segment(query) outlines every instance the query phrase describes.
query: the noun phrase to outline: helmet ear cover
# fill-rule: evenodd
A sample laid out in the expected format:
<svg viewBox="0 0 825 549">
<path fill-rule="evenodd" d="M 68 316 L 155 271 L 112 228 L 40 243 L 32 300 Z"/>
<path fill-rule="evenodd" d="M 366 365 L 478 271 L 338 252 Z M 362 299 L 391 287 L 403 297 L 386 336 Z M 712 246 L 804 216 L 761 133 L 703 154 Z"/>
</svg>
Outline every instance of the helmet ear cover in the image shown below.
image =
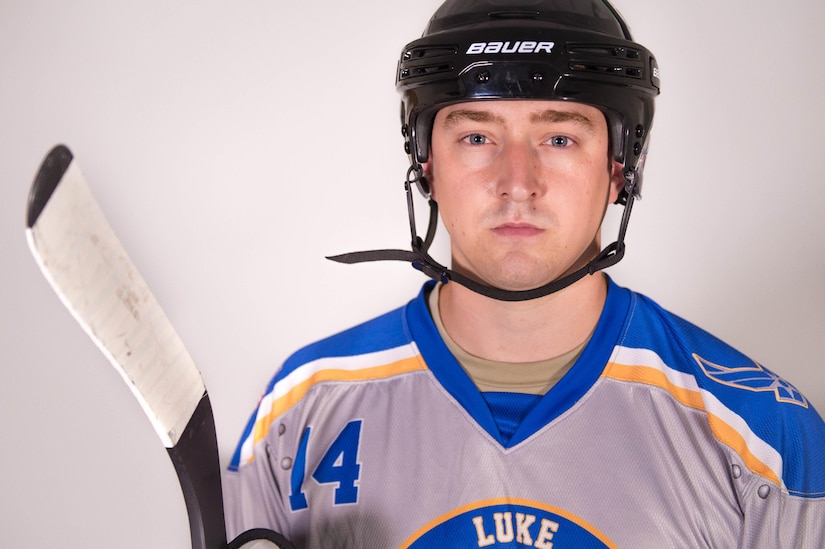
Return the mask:
<svg viewBox="0 0 825 549">
<path fill-rule="evenodd" d="M 449 105 L 470 101 L 522 99 L 573 101 L 591 105 L 601 110 L 607 118 L 611 157 L 623 165 L 626 185 L 617 202 L 624 203 L 628 194 L 640 196 L 642 171 L 654 109 L 654 98 L 659 92 L 658 68 L 654 57 L 647 49 L 629 40 L 581 29 L 556 28 L 530 20 L 518 22 L 516 27 L 510 19 L 488 21 L 481 34 L 478 28 L 447 31 L 422 37 L 404 48 L 397 75 L 397 87 L 402 97 L 402 132 L 407 140 L 406 148 L 413 165 L 428 161 L 433 121 L 438 110 Z M 481 35 L 496 38 L 488 42 L 478 41 Z"/>
</svg>

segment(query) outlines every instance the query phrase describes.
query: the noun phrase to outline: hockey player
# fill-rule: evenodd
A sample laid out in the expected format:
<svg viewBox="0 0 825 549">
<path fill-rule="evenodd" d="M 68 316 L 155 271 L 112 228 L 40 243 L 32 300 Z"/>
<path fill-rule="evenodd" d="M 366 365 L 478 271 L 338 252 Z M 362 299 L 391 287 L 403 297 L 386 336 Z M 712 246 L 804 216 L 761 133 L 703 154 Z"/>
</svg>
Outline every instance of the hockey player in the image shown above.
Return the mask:
<svg viewBox="0 0 825 549">
<path fill-rule="evenodd" d="M 346 262 L 380 259 L 406 259 L 433 278 L 407 306 L 297 351 L 275 375 L 243 435 L 226 480 L 231 531 L 262 526 L 279 530 L 302 548 L 536 547 L 541 548 L 816 548 L 825 541 L 825 424 L 802 394 L 766 368 L 637 293 L 620 287 L 599 271 L 621 259 L 630 209 L 641 188 L 643 163 L 660 81 L 653 54 L 632 40 L 627 27 L 607 0 L 447 0 L 434 15 L 422 37 L 404 48 L 396 81 L 402 96 L 402 129 L 411 162 L 408 193 L 413 249 L 356 253 L 337 258 Z M 451 239 L 451 270 L 428 256 L 437 208 Z M 615 202 L 625 207 L 617 241 L 601 250 L 599 231 L 606 207 Z M 410 192 L 416 186 L 432 200 L 431 223 L 424 239 L 417 236 Z"/>
</svg>

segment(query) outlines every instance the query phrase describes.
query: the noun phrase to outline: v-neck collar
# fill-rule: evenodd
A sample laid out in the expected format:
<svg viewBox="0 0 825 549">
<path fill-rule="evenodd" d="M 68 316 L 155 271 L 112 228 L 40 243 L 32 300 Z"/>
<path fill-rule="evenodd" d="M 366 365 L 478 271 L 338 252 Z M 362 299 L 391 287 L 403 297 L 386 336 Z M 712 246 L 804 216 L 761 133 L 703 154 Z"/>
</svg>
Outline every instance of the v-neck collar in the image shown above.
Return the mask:
<svg viewBox="0 0 825 549">
<path fill-rule="evenodd" d="M 618 286 L 608 278 L 608 290 L 604 308 L 590 341 L 576 362 L 563 378 L 540 399 L 522 421 L 510 440 L 505 443 L 488 406 L 482 395 L 449 350 L 439 335 L 426 304 L 426 296 L 433 283 L 427 282 L 418 297 L 407 306 L 407 321 L 410 330 L 428 367 L 441 385 L 488 434 L 506 448 L 513 447 L 524 441 L 576 404 L 590 389 L 602 373 L 622 331 L 630 303 L 630 292 Z"/>
</svg>

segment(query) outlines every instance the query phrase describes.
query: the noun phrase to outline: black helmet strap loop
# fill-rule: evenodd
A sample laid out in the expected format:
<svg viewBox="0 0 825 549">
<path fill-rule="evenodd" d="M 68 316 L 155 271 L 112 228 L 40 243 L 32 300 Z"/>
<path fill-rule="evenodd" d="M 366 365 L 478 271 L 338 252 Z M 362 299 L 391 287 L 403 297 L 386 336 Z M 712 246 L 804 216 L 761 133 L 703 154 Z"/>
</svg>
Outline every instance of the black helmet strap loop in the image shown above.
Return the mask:
<svg viewBox="0 0 825 549">
<path fill-rule="evenodd" d="M 355 252 L 326 257 L 333 261 L 348 264 L 385 260 L 394 260 L 411 262 L 412 266 L 434 280 L 444 283 L 451 281 L 458 283 L 477 293 L 496 300 L 513 302 L 530 300 L 546 296 L 568 287 L 585 276 L 594 274 L 619 262 L 625 254 L 624 240 L 635 196 L 632 192 L 628 193 L 620 226 L 617 240 L 607 246 L 593 259 L 581 268 L 561 278 L 534 289 L 512 291 L 486 285 L 469 278 L 442 265 L 433 259 L 428 252 L 433 240 L 437 226 L 438 208 L 437 204 L 428 194 L 429 210 L 428 229 L 425 238 L 421 239 L 417 232 L 413 202 L 413 185 L 418 186 L 424 175 L 420 165 L 413 164 L 408 171 L 405 186 L 411 234 L 411 250 L 390 249 Z M 629 185 L 633 185 L 634 173 L 628 169 L 624 174 Z"/>
<path fill-rule="evenodd" d="M 420 250 L 426 254 L 434 238 L 437 225 L 438 212 L 437 207 L 437 203 L 431 198 L 429 190 L 429 185 L 424 176 L 422 167 L 419 163 L 415 163 L 410 166 L 407 172 L 405 183 L 405 189 L 409 222 L 411 235 L 411 245 L 413 250 Z M 416 219 L 414 207 L 413 186 L 414 184 L 424 197 L 428 199 L 430 210 L 427 232 L 423 241 L 418 235 L 416 224 Z"/>
</svg>

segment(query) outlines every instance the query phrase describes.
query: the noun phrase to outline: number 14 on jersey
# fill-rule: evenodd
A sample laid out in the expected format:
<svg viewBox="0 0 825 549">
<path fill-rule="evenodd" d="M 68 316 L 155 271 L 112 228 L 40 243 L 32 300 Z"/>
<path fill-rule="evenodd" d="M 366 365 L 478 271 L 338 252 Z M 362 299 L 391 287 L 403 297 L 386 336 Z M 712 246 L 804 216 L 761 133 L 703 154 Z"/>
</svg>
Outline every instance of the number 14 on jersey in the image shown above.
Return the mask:
<svg viewBox="0 0 825 549">
<path fill-rule="evenodd" d="M 315 481 L 320 484 L 337 484 L 334 497 L 334 505 L 340 505 L 356 503 L 358 496 L 358 484 L 361 466 L 358 462 L 359 449 L 361 437 L 362 420 L 353 420 L 346 425 L 331 444 L 310 476 Z M 304 491 L 307 472 L 307 451 L 312 439 L 312 427 L 307 427 L 303 433 L 295 459 L 291 477 L 291 490 L 289 498 L 291 510 L 296 511 L 308 508 L 308 502 Z"/>
</svg>

